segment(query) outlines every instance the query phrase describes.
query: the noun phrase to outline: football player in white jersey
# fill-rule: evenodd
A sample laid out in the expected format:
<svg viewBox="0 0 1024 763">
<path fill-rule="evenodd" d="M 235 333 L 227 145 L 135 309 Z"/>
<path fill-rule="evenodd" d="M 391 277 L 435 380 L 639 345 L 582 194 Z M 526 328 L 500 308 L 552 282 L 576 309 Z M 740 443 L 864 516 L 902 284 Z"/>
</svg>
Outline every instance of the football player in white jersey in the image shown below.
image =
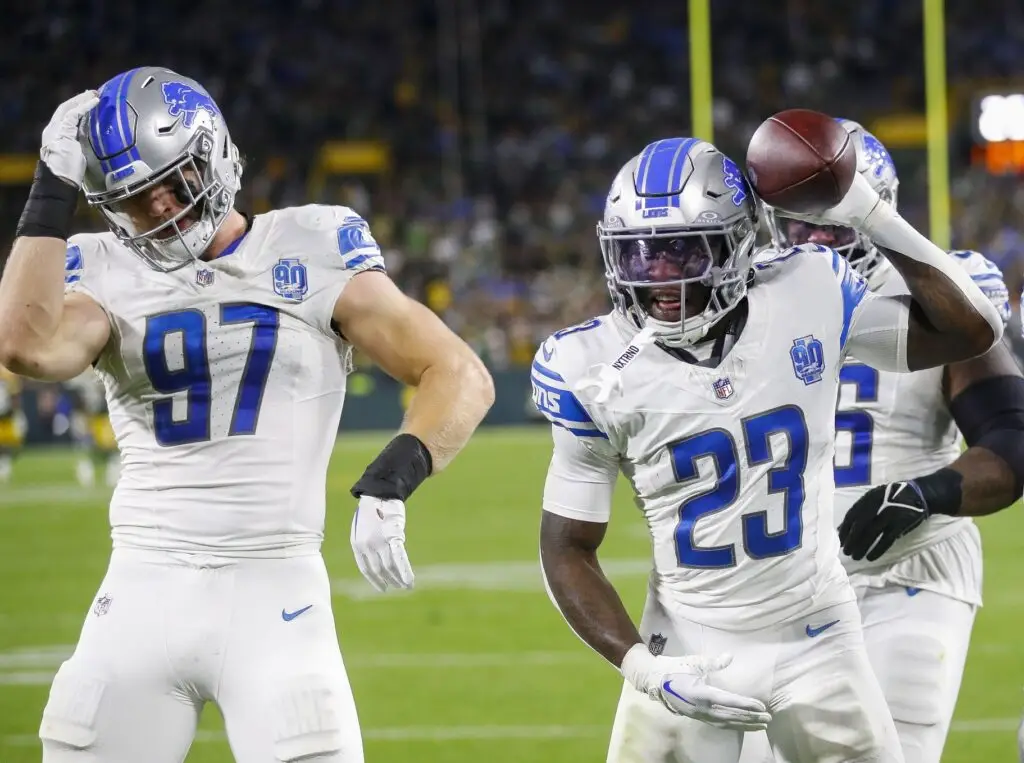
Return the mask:
<svg viewBox="0 0 1024 763">
<path fill-rule="evenodd" d="M 402 429 L 351 489 L 359 498 L 350 536 L 361 572 L 378 588 L 413 586 L 413 575 L 404 546 L 405 500 L 428 475 L 443 468 L 465 443 L 493 400 L 492 382 L 480 360 L 426 308 L 403 295 L 384 273 L 381 255 L 365 221 L 349 208 L 313 205 L 246 217 L 234 208 L 242 167 L 220 110 L 200 84 L 164 68 L 133 69 L 62 104 L 43 133 L 40 164 L 0 286 L 0 362 L 29 377 L 67 381 L 93 363 L 106 384 L 111 420 L 124 463 L 110 506 L 113 547 L 110 563 L 76 648 L 54 678 L 40 728 L 44 763 L 178 763 L 186 757 L 204 704 L 219 704 L 235 759 L 243 763 L 299 760 L 352 763 L 364 760 L 355 706 L 337 641 L 327 572 L 320 551 L 325 515 L 326 474 L 341 415 L 351 347 L 357 345 L 389 373 L 416 388 Z M 79 187 L 110 227 L 106 233 L 68 236 Z"/>
<path fill-rule="evenodd" d="M 1014 504 L 1024 487 L 1024 380 L 1009 348 L 1001 341 L 987 354 L 964 362 L 903 375 L 877 370 L 851 357 L 841 369 L 836 421 L 835 520 L 843 550 L 842 559 L 857 594 L 868 653 L 894 719 L 907 763 L 939 763 L 956 702 L 976 609 L 981 603 L 982 561 L 979 532 L 970 517 L 993 513 Z M 823 244 L 839 252 L 865 278 L 873 294 L 906 295 L 907 285 L 868 236 L 849 227 L 813 225 L 769 209 L 766 214 L 776 245 Z M 881 142 L 857 123 L 843 119 L 857 152 L 858 172 L 895 207 L 899 181 L 893 161 Z M 976 251 L 954 251 L 951 259 L 966 271 L 1007 321 L 1009 317 L 1008 292 L 998 268 Z M 744 763 L 773 760 L 764 740 L 751 736 L 743 756 Z M 964 438 L 970 447 L 961 453 Z"/>
<path fill-rule="evenodd" d="M 892 251 L 888 255 L 910 285 L 910 297 L 876 296 L 837 252 L 815 245 L 754 253 L 757 203 L 737 165 L 709 144 L 689 137 L 653 142 L 623 167 L 612 184 L 598 231 L 614 306 L 613 312 L 553 334 L 538 351 L 532 370 L 536 406 L 552 423 L 554 450 L 544 490 L 540 545 L 542 566 L 549 593 L 577 635 L 620 671 L 625 680 L 607 760 L 737 763 L 744 732 L 766 728 L 773 743 L 793 760 L 827 763 L 899 763 L 903 760 L 893 723 L 867 659 L 853 590 L 842 567 L 832 518 L 834 414 L 841 365 L 851 352 L 875 366 L 901 373 L 965 359 L 987 351 L 1002 335 L 1002 317 L 965 272 L 903 220 L 859 175 L 841 203 L 818 217 L 824 223 L 862 226 Z M 613 488 L 620 471 L 629 479 L 651 533 L 654 565 L 643 619 L 637 629 L 600 567 L 597 554 L 609 520 Z M 668 717 L 660 705 L 687 719 Z"/>
</svg>

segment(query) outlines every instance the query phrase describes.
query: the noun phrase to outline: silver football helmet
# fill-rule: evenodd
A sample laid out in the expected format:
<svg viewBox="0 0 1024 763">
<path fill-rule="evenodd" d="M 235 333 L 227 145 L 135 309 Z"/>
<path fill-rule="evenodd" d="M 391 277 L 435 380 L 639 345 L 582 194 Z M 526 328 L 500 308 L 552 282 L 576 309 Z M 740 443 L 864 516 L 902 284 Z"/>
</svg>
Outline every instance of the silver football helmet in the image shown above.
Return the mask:
<svg viewBox="0 0 1024 763">
<path fill-rule="evenodd" d="M 98 208 L 115 235 L 157 271 L 172 271 L 200 258 L 233 206 L 243 172 L 238 150 L 232 142 L 220 110 L 205 89 L 195 81 L 162 67 L 143 67 L 118 74 L 101 87 L 99 102 L 82 122 L 79 135 L 87 161 L 83 190 L 89 205 Z M 182 209 L 170 218 L 139 226 L 138 219 L 148 219 L 139 209 L 145 209 L 154 187 L 168 185 Z"/>
<path fill-rule="evenodd" d="M 841 226 L 817 225 L 787 217 L 782 211 L 763 204 L 773 242 L 778 246 L 785 247 L 806 243 L 816 243 L 826 245 L 840 253 L 868 282 L 870 288 L 876 288 L 886 281 L 893 267 L 867 236 L 852 228 Z M 860 124 L 851 120 L 839 119 L 839 123 L 849 132 L 856 152 L 857 171 L 864 176 L 883 200 L 896 207 L 899 182 L 893 161 L 883 144 Z"/>
<path fill-rule="evenodd" d="M 659 341 L 671 346 L 687 346 L 699 341 L 745 297 L 756 233 L 757 207 L 749 186 L 737 165 L 713 146 L 696 138 L 671 138 L 653 142 L 623 166 L 612 183 L 606 202 L 603 220 L 597 226 L 608 285 L 616 309 L 641 328 L 653 328 Z"/>
</svg>

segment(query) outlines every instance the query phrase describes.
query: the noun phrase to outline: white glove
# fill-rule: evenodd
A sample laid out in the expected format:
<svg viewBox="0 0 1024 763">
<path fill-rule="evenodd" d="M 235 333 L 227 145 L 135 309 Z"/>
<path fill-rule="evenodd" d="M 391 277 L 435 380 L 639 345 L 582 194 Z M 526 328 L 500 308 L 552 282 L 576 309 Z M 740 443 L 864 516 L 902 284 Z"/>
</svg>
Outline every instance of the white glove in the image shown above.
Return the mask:
<svg viewBox="0 0 1024 763">
<path fill-rule="evenodd" d="M 683 657 L 653 656 L 645 644 L 636 644 L 624 657 L 621 668 L 624 678 L 639 691 L 660 702 L 672 713 L 689 717 L 717 727 L 747 732 L 765 729 L 771 718 L 764 702 L 707 685 L 706 678 L 709 674 L 724 669 L 732 662 L 732 656 L 725 654 L 709 657 L 695 655 Z"/>
<path fill-rule="evenodd" d="M 359 570 L 377 591 L 383 592 L 390 588 L 412 589 L 414 582 L 414 577 L 405 547 L 405 505 L 400 499 L 380 499 L 363 494 L 360 498 L 352 523 L 350 541 Z"/>
<path fill-rule="evenodd" d="M 824 211 L 812 214 L 801 214 L 784 211 L 785 216 L 820 225 L 834 225 L 864 229 L 866 220 L 881 204 L 885 204 L 863 175 L 857 171 L 854 176 L 852 185 L 842 200 L 834 206 Z"/>
<path fill-rule="evenodd" d="M 86 158 L 78 138 L 79 122 L 99 101 L 98 93 L 93 90 L 87 90 L 62 103 L 56 110 L 42 133 L 40 156 L 51 172 L 77 188 L 81 187 L 86 169 Z"/>
</svg>

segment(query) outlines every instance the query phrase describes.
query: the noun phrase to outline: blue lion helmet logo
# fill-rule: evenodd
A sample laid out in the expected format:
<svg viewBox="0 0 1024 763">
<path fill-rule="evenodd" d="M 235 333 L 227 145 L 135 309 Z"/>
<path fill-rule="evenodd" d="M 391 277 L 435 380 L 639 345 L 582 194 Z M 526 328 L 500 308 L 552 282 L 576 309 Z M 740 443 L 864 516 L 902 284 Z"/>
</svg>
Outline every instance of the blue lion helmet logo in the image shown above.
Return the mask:
<svg viewBox="0 0 1024 763">
<path fill-rule="evenodd" d="M 173 81 L 163 83 L 162 88 L 163 98 L 168 107 L 168 113 L 173 117 L 183 116 L 183 126 L 190 129 L 199 110 L 203 110 L 212 116 L 220 116 L 220 111 L 209 94 L 181 82 Z"/>
</svg>

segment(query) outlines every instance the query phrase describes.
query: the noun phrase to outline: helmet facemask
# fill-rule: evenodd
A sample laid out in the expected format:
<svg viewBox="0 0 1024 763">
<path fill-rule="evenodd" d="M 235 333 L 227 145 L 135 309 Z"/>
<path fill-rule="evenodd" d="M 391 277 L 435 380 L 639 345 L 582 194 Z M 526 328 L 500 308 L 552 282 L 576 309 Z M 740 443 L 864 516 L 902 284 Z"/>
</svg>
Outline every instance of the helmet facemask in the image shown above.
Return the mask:
<svg viewBox="0 0 1024 763">
<path fill-rule="evenodd" d="M 660 342 L 670 346 L 688 346 L 703 339 L 715 324 L 737 305 L 746 294 L 755 231 L 751 220 L 731 225 L 693 226 L 674 228 L 617 229 L 598 224 L 598 232 L 610 291 L 617 308 L 624 313 L 640 328 L 653 327 Z"/>
<path fill-rule="evenodd" d="M 116 236 L 157 271 L 170 272 L 201 258 L 232 207 L 233 196 L 214 171 L 215 163 L 208 160 L 213 148 L 213 135 L 202 129 L 195 136 L 182 159 L 150 176 L 141 182 L 127 185 L 107 193 L 87 195 L 90 205 L 97 207 Z M 149 197 L 153 189 L 167 185 L 181 207 L 172 218 L 152 224 L 138 222 L 148 217 Z"/>
</svg>

